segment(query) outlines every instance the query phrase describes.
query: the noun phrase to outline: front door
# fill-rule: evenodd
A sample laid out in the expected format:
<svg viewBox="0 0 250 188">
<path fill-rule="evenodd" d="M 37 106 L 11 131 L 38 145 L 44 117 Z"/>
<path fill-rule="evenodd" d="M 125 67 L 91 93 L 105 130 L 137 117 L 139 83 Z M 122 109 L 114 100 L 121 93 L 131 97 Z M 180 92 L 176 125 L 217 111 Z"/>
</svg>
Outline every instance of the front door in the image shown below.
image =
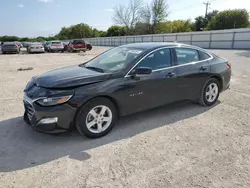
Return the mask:
<svg viewBox="0 0 250 188">
<path fill-rule="evenodd" d="M 127 77 L 126 77 L 123 94 L 126 99 L 122 102 L 124 113 L 127 114 L 136 112 L 148 109 L 166 104 L 166 103 L 174 101 L 176 97 L 175 93 L 176 87 L 176 77 L 175 68 L 172 68 L 172 63 L 171 52 L 169 48 L 158 49 L 158 50 L 154 51 L 141 60 L 133 69 L 140 67 L 149 67 L 154 71 L 150 75 L 131 77 L 129 73 Z"/>
</svg>

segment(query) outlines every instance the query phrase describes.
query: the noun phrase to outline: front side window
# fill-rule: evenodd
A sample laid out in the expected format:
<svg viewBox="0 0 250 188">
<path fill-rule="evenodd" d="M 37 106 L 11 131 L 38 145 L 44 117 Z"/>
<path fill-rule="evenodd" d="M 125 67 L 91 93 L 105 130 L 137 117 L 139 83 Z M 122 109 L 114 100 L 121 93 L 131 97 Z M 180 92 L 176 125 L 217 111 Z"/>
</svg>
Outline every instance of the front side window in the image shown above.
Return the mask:
<svg viewBox="0 0 250 188">
<path fill-rule="evenodd" d="M 168 48 L 164 48 L 166 49 L 161 49 L 151 53 L 139 63 L 136 67 L 147 67 L 153 69 L 151 70 L 155 70 L 170 67 L 171 65 L 171 58 L 170 49 Z"/>
<path fill-rule="evenodd" d="M 194 49 L 184 48 L 175 48 L 175 49 L 177 60 L 178 65 L 186 64 L 189 63 L 199 61 L 199 55 L 198 51 Z"/>
<path fill-rule="evenodd" d="M 127 47 L 117 47 L 115 48 L 110 50 L 96 57 L 83 65 L 86 69 L 87 68 L 95 70 L 99 70 L 100 72 L 113 71 L 121 70 L 123 69 L 146 50 L 142 49 Z"/>
</svg>

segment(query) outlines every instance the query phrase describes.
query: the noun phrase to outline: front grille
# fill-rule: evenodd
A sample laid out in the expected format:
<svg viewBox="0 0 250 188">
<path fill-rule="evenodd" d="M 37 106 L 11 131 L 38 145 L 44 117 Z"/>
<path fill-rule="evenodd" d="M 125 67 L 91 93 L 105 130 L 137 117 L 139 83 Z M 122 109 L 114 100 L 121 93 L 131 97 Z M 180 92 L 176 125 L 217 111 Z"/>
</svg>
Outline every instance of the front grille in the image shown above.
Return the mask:
<svg viewBox="0 0 250 188">
<path fill-rule="evenodd" d="M 34 114 L 34 109 L 32 105 L 26 101 L 24 101 L 24 104 L 27 115 L 30 121 L 31 121 L 32 118 Z"/>
</svg>

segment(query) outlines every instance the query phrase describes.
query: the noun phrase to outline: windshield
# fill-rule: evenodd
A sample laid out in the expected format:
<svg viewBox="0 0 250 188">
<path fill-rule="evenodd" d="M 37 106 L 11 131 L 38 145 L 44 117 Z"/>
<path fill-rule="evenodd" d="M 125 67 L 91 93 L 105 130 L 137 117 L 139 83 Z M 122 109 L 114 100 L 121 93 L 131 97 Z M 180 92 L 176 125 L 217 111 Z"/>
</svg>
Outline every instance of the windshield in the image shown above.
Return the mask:
<svg viewBox="0 0 250 188">
<path fill-rule="evenodd" d="M 83 44 L 86 43 L 82 40 L 75 40 L 71 43 L 74 44 Z"/>
<path fill-rule="evenodd" d="M 96 57 L 83 65 L 83 66 L 87 68 L 91 68 L 97 70 L 102 70 L 102 72 L 113 71 L 115 71 L 120 70 L 124 68 L 136 58 L 145 51 L 143 49 L 124 47 L 118 47 L 113 49 L 112 49 Z"/>
</svg>

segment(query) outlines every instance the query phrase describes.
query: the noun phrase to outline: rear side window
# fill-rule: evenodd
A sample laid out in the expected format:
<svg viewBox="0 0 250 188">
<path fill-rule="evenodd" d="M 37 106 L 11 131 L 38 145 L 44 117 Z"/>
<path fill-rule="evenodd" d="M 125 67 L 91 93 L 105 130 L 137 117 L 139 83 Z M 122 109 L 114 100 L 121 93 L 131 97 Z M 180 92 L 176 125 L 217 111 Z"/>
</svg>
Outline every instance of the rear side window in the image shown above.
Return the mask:
<svg viewBox="0 0 250 188">
<path fill-rule="evenodd" d="M 86 43 L 82 40 L 75 40 L 71 43 L 74 44 L 84 44 Z"/>
<path fill-rule="evenodd" d="M 177 59 L 177 63 L 180 65 L 190 63 L 192 62 L 199 61 L 199 55 L 198 51 L 194 49 L 184 48 L 175 48 L 176 55 Z"/>
<path fill-rule="evenodd" d="M 170 49 L 168 48 L 164 49 L 161 49 L 151 53 L 139 63 L 136 67 L 148 67 L 154 70 L 170 67 L 171 65 L 171 58 Z"/>
<path fill-rule="evenodd" d="M 200 51 L 199 50 L 200 60 L 206 60 L 210 58 L 210 57 L 207 53 Z"/>
</svg>

